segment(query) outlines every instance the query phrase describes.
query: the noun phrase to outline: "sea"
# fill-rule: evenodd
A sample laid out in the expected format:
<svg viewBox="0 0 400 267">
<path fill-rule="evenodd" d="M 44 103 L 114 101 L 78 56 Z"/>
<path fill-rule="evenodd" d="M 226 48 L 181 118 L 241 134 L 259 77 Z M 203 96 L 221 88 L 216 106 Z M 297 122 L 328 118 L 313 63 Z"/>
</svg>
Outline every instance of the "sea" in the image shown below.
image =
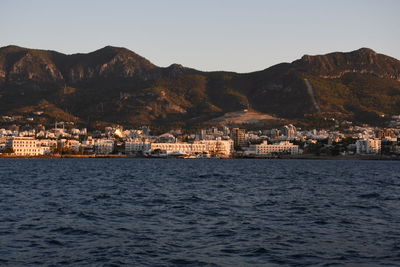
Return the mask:
<svg viewBox="0 0 400 267">
<path fill-rule="evenodd" d="M 116 159 L 0 159 L 0 266 L 400 266 L 400 161 L 333 160 L 187 159 L 145 159 L 120 158 Z"/>
</svg>

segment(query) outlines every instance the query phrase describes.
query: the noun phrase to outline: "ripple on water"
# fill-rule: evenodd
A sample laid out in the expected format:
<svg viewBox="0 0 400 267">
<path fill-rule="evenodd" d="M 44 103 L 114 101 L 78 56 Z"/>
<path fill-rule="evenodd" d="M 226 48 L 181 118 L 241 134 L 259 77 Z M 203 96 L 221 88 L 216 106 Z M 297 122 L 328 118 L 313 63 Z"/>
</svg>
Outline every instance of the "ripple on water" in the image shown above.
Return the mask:
<svg viewBox="0 0 400 267">
<path fill-rule="evenodd" d="M 201 160 L 187 161 L 175 160 L 109 159 L 15 160 L 0 160 L 0 176 L 3 182 L 0 191 L 0 265 L 11 266 L 87 265 L 112 266 L 130 265 L 139 266 L 310 266 L 361 265 L 394 266 L 400 261 L 399 224 L 400 212 L 399 181 L 400 165 L 396 162 L 340 161 L 258 160 Z"/>
</svg>

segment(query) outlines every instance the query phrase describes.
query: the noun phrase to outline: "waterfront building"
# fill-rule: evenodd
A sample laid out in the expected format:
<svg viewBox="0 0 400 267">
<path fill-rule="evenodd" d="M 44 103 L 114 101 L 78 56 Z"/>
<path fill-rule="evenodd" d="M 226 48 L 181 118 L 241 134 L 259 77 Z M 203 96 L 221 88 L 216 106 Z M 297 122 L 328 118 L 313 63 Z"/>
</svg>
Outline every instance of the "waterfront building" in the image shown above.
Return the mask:
<svg viewBox="0 0 400 267">
<path fill-rule="evenodd" d="M 376 138 L 372 139 L 361 139 L 356 141 L 356 153 L 359 154 L 377 154 L 381 152 L 381 140 Z"/>
<path fill-rule="evenodd" d="M 82 146 L 82 152 L 85 154 L 93 154 L 94 152 L 94 144 L 95 142 L 92 136 L 87 136 L 86 139 L 81 142 Z"/>
<path fill-rule="evenodd" d="M 224 157 L 229 157 L 231 153 L 233 140 L 202 140 L 191 143 L 180 142 L 174 143 L 149 143 L 149 148 L 148 153 L 152 153 L 155 151 L 159 151 L 163 152 L 168 155 L 174 154 L 189 155 L 194 155 L 205 154 L 213 156 Z"/>
<path fill-rule="evenodd" d="M 252 154 L 262 156 L 270 155 L 274 153 L 285 153 L 293 155 L 295 155 L 299 154 L 299 149 L 298 145 L 295 145 L 290 142 L 286 141 L 282 141 L 276 144 L 268 144 L 267 140 L 265 140 L 260 144 L 258 144 L 250 145 L 249 151 L 248 149 L 247 154 Z"/>
<path fill-rule="evenodd" d="M 180 143 L 150 143 L 150 147 L 149 152 L 153 152 L 157 150 L 165 152 L 167 155 L 170 154 L 174 154 L 178 153 L 183 154 L 193 154 L 206 152 L 206 145 L 203 143 L 184 143 L 178 142 Z"/>
<path fill-rule="evenodd" d="M 233 140 L 229 139 L 230 140 L 206 140 L 200 141 L 195 143 L 205 144 L 205 149 L 204 153 L 217 156 L 220 157 L 229 157 L 233 149 Z"/>
<path fill-rule="evenodd" d="M 125 154 L 135 154 L 143 152 L 149 151 L 151 147 L 150 142 L 149 140 L 145 139 L 144 140 L 140 138 L 136 138 L 134 139 L 133 139 L 125 141 Z"/>
<path fill-rule="evenodd" d="M 33 137 L 10 137 L 6 139 L 6 142 L 5 147 L 13 150 L 15 155 L 20 156 L 33 156 L 44 155 L 50 149 L 47 147 L 42 147 L 38 141 Z"/>
<path fill-rule="evenodd" d="M 111 154 L 114 150 L 114 140 L 112 139 L 96 139 L 95 138 L 93 148 L 94 146 L 94 152 L 97 154 Z"/>
</svg>

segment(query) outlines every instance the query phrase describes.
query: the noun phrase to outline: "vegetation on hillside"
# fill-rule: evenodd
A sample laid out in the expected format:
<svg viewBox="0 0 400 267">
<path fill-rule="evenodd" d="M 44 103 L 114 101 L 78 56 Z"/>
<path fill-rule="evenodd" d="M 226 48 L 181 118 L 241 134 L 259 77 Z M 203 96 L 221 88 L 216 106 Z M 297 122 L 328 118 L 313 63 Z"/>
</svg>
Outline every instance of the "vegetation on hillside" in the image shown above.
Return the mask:
<svg viewBox="0 0 400 267">
<path fill-rule="evenodd" d="M 146 124 L 191 126 L 207 122 L 226 113 L 248 109 L 272 115 L 279 118 L 301 121 L 311 124 L 316 123 L 323 125 L 327 113 L 331 117 L 338 117 L 364 123 L 379 124 L 383 122 L 382 118 L 400 113 L 400 64 L 398 60 L 376 53 L 369 49 L 362 49 L 348 53 L 335 53 L 319 56 L 306 56 L 292 63 L 283 63 L 261 71 L 244 74 L 228 72 L 201 72 L 175 64 L 165 68 L 157 67 L 146 59 L 124 48 L 107 47 L 88 54 L 65 55 L 54 51 L 35 50 L 12 46 L 0 48 L 0 115 L 24 114 L 28 115 L 35 111 L 41 110 L 45 113 L 41 119 L 41 123 L 52 123 L 56 120 L 63 120 L 95 126 L 115 123 L 127 126 L 136 126 Z M 312 84 L 312 97 L 306 86 L 305 78 Z M 317 103 L 318 109 L 313 101 L 313 96 Z"/>
</svg>

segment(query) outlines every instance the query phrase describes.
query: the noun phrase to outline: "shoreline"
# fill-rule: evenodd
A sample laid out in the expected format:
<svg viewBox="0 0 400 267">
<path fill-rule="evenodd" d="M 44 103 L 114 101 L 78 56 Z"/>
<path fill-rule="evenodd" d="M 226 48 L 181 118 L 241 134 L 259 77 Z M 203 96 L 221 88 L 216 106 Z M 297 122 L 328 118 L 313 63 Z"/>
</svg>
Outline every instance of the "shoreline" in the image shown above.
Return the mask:
<svg viewBox="0 0 400 267">
<path fill-rule="evenodd" d="M 320 156 L 310 154 L 296 155 L 282 155 L 274 157 L 240 157 L 218 158 L 190 158 L 168 157 L 146 157 L 142 156 L 122 155 L 99 155 L 93 154 L 91 155 L 51 155 L 29 156 L 5 155 L 0 155 L 0 159 L 60 159 L 64 158 L 87 159 L 105 159 L 103 158 L 111 159 L 115 158 L 144 159 L 180 159 L 187 160 L 210 159 L 218 159 L 231 160 L 240 159 L 275 160 L 293 160 L 291 159 L 300 160 L 386 160 L 395 161 L 400 160 L 399 156 L 391 157 L 393 156 L 377 155 L 365 155 L 331 156 L 326 155 Z"/>
<path fill-rule="evenodd" d="M 0 155 L 0 159 L 7 158 L 26 159 L 36 158 L 37 159 L 51 159 L 70 158 L 126 158 L 129 156 L 125 155 L 48 155 L 30 156 L 26 156 L 8 155 Z"/>
</svg>

